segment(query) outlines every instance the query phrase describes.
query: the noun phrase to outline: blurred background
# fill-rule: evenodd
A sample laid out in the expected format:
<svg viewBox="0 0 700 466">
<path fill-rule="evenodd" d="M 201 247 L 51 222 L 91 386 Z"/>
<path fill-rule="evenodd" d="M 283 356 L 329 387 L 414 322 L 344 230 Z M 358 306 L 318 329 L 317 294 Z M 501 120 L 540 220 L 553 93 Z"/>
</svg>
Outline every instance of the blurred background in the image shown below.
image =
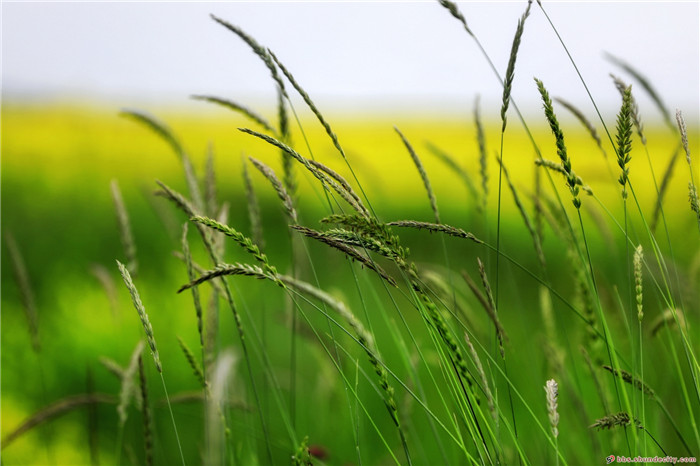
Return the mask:
<svg viewBox="0 0 700 466">
<path fill-rule="evenodd" d="M 212 13 L 242 28 L 274 52 L 288 66 L 323 108 L 382 112 L 417 101 L 434 109 L 464 112 L 477 92 L 483 95 L 485 108 L 498 108 L 500 88 L 471 39 L 433 2 L 367 2 L 105 3 L 32 3 L 16 2 L 3 4 L 3 99 L 62 100 L 75 103 L 102 99 L 118 107 L 152 102 L 185 105 L 189 94 L 200 93 L 234 96 L 246 102 L 269 106 L 272 85 L 256 56 L 208 17 Z M 689 117 L 698 117 L 698 2 L 577 2 L 550 2 L 546 8 L 603 110 L 617 110 L 618 95 L 609 82 L 608 73 L 615 70 L 604 57 L 604 51 L 624 59 L 642 71 L 662 93 L 669 109 L 682 108 Z M 514 98 L 523 106 L 540 107 L 530 78 L 535 75 L 552 86 L 551 92 L 566 96 L 574 103 L 586 105 L 584 91 L 544 15 L 534 9 L 519 56 Z M 466 18 L 501 73 L 505 70 L 515 27 L 525 2 L 459 2 Z M 646 96 L 638 92 L 643 111 L 647 108 Z M 643 112 L 648 119 L 657 118 L 652 109 Z"/>
<path fill-rule="evenodd" d="M 490 154 L 498 148 L 502 88 L 472 39 L 438 2 L 32 3 L 2 2 L 2 437 L 47 403 L 88 390 L 117 394 L 120 384 L 96 360 L 105 355 L 125 365 L 142 330 L 113 262 L 123 256 L 109 183 L 118 182 L 131 219 L 140 265 L 138 281 L 173 388 L 196 388 L 179 352 L 176 334 L 197 347 L 190 297 L 173 293 L 186 280 L 181 264 L 173 256 L 185 218 L 153 194 L 156 178 L 184 192 L 185 185 L 177 158 L 159 137 L 119 115 L 121 108 L 145 110 L 170 126 L 192 158 L 199 176 L 203 174 L 207 152 L 215 153 L 220 200 L 231 203 L 230 224 L 250 233 L 241 180 L 242 156 L 253 155 L 280 171 L 279 152 L 235 130 L 251 123 L 238 114 L 188 97 L 193 94 L 207 94 L 234 100 L 276 121 L 276 92 L 267 70 L 245 43 L 209 18 L 212 13 L 238 26 L 276 53 L 332 124 L 366 191 L 384 219 L 432 219 L 420 180 L 392 126 L 397 125 L 422 154 L 446 222 L 469 229 L 476 202 L 458 185 L 459 179 L 425 149 L 428 140 L 447 151 L 476 176 L 478 157 L 473 110 L 478 95 Z M 631 83 L 646 129 L 653 166 L 661 173 L 667 166 L 678 137 L 647 93 L 631 76 L 605 58 L 607 52 L 631 64 L 649 79 L 671 114 L 681 108 L 688 124 L 692 152 L 697 160 L 700 77 L 700 12 L 698 2 L 543 2 L 597 103 L 608 128 L 613 129 L 621 100 L 609 72 Z M 532 77 L 542 78 L 551 94 L 573 102 L 602 131 L 599 119 L 565 52 L 541 11 L 533 4 L 519 52 L 512 95 L 550 159 L 557 157 Z M 54 427 L 29 433 L 2 451 L 4 464 L 89 463 L 83 413 L 72 413 Z M 458 2 L 468 23 L 500 71 L 505 71 L 517 22 L 527 2 Z M 596 144 L 569 113 L 557 107 L 571 147 L 574 168 L 603 198 L 620 200 Z M 269 255 L 283 270 L 288 261 L 286 225 L 273 191 L 255 173 Z M 534 171 L 531 147 L 511 107 L 505 144 L 516 183 L 531 183 Z M 35 302 L 42 348 L 33 352 L 21 293 L 6 242 L 9 234 L 20 251 Z M 323 130 L 298 96 L 291 96 L 315 156 L 349 177 Z M 686 183 L 675 183 L 668 192 L 669 212 L 684 212 L 669 223 L 681 242 L 694 223 L 688 211 Z M 302 208 L 314 226 L 326 200 L 299 171 Z M 101 410 L 103 457 L 112 458 L 110 438 L 117 420 L 113 405 Z M 655 200 L 650 175 L 633 170 L 630 176 L 643 187 L 638 194 L 645 209 L 652 210 Z M 319 432 L 333 432 L 333 424 L 318 421 L 310 411 L 306 422 Z M 230 315 L 222 316 L 223 341 L 235 342 Z M 522 230 L 504 242 L 516 249 L 523 241 Z M 199 412 L 178 407 L 178 417 L 197 419 Z M 342 439 L 328 440 L 337 451 L 352 450 Z M 295 123 L 292 137 L 297 147 L 306 147 Z M 431 246 L 418 247 L 416 257 L 431 258 Z M 172 442 L 168 425 L 161 423 L 162 442 Z M 489 168 L 492 181 L 499 174 L 493 160 Z M 247 291 L 270 289 L 256 283 Z M 492 188 L 489 208 L 496 207 Z"/>
</svg>

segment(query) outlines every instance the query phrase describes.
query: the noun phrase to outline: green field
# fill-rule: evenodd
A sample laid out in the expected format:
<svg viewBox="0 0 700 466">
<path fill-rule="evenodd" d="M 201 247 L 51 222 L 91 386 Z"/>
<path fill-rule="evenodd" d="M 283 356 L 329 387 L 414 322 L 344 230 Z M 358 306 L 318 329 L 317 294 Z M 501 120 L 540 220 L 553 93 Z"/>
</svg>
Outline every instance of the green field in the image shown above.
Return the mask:
<svg viewBox="0 0 700 466">
<path fill-rule="evenodd" d="M 179 143 L 101 103 L 39 105 L 7 100 L 2 106 L 2 464 L 290 464 L 604 464 L 606 456 L 696 456 L 700 450 L 700 350 L 695 329 L 700 323 L 700 211 L 690 209 L 688 184 L 698 182 L 698 130 L 690 124 L 687 153 L 674 119 L 639 130 L 633 123 L 634 109 L 604 116 L 609 132 L 587 111 L 602 139 L 602 150 L 581 124 L 555 103 L 573 169 L 591 194 L 579 186 L 580 209 L 575 208 L 565 175 L 534 164 L 539 155 L 560 165 L 563 160 L 544 112 L 522 125 L 511 106 L 505 133 L 497 109 L 484 109 L 485 151 L 479 148 L 475 118 L 376 117 L 338 116 L 329 120 L 333 137 L 286 83 L 300 121 L 289 115 L 291 131 L 283 139 L 301 156 L 298 160 L 258 137 L 238 131 L 243 126 L 270 135 L 278 133 L 277 108 L 264 109 L 274 128 L 271 133 L 242 115 L 216 106 L 197 112 L 174 108 L 145 109 L 170 129 Z M 184 224 L 197 278 L 225 262 L 231 276 L 213 277 L 196 287 L 203 314 L 202 345 L 192 292 L 177 290 L 191 280 L 181 255 Z M 151 325 L 163 370 L 159 374 L 141 321 L 115 261 L 127 264 Z M 247 158 L 264 161 L 285 183 L 291 173 L 297 184 L 290 197 L 299 218 L 296 224 L 271 184 Z M 196 213 L 221 220 L 222 226 L 197 224 L 160 189 L 156 179 L 185 196 Z M 626 124 L 631 142 L 627 198 L 623 200 L 618 158 Z M 558 383 L 556 436 L 544 388 L 550 378 Z M 127 234 L 109 187 L 116 181 L 128 216 Z M 205 380 L 201 384 L 177 339 L 188 347 Z M 335 170 L 351 188 L 311 163 L 311 158 Z M 401 131 L 422 163 L 419 170 L 394 126 Z M 143 379 L 132 354 L 142 341 Z M 421 229 L 387 223 L 407 220 L 421 222 Z M 434 154 L 431 144 L 450 156 L 456 167 Z M 243 180 L 245 164 L 255 200 Z M 496 155 L 501 156 L 510 179 L 499 168 Z M 635 249 L 641 245 L 644 255 L 635 262 Z M 195 172 L 187 183 L 189 159 Z M 634 83 L 632 95 L 645 91 Z"/>
</svg>

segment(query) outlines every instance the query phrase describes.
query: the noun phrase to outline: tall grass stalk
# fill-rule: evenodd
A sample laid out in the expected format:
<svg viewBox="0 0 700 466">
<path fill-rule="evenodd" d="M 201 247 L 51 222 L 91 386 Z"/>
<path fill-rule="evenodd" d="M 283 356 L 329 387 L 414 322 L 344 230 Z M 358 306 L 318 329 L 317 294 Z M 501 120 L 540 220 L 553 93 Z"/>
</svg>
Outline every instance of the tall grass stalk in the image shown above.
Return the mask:
<svg viewBox="0 0 700 466">
<path fill-rule="evenodd" d="M 260 408 L 260 398 L 255 380 L 246 342 L 241 317 L 235 303 L 229 286 L 225 279 L 221 279 L 220 284 L 224 291 L 224 297 L 233 314 L 234 320 L 239 337 L 246 364 L 251 385 L 265 439 L 266 451 L 270 462 L 272 462 L 272 455 L 271 448 L 267 434 L 267 426 L 262 412 Z M 198 216 L 198 210 L 184 197 L 161 182 L 157 182 L 162 189 L 160 194 L 172 201 L 176 206 L 191 218 Z M 211 260 L 215 264 L 219 264 L 221 261 L 212 239 L 210 232 L 203 223 L 195 223 Z M 255 255 L 252 243 L 249 251 Z M 248 247 L 244 238 L 240 238 L 245 245 L 243 247 Z"/>
<path fill-rule="evenodd" d="M 149 347 L 151 351 L 156 368 L 160 375 L 173 426 L 178 447 L 183 466 L 185 465 L 185 460 L 171 405 L 163 375 L 162 367 L 153 332 L 148 316 L 142 303 L 138 292 L 126 267 L 121 262 L 117 261 L 117 264 L 125 284 L 131 296 L 133 304 L 141 320 L 146 336 Z"/>
<path fill-rule="evenodd" d="M 503 89 L 502 102 L 500 114 L 502 122 L 500 136 L 500 143 L 499 160 L 503 160 L 504 156 L 504 141 L 507 122 L 507 111 L 510 104 L 512 88 L 515 72 L 515 66 L 519 48 L 524 30 L 525 22 L 529 15 L 531 6 L 531 0 L 529 0 L 527 8 L 519 20 L 516 30 L 503 83 Z M 500 250 L 501 200 L 502 184 L 502 164 L 499 169 L 498 195 L 496 245 L 497 250 Z M 496 305 L 498 305 L 499 297 L 499 255 L 496 256 L 495 277 L 495 287 L 496 291 L 495 296 Z"/>
<path fill-rule="evenodd" d="M 636 79 L 649 95 L 657 106 L 665 121 L 671 129 L 675 129 L 671 121 L 670 114 L 659 95 L 647 79 L 629 64 L 611 54 L 607 54 L 607 58 L 612 62 L 622 68 Z M 593 98 L 577 66 L 551 20 L 542 6 L 541 2 L 537 1 L 539 5 L 549 22 L 558 37 L 588 94 L 591 101 L 594 106 L 610 140 L 612 146 L 616 147 Z M 686 337 L 682 332 L 684 339 L 684 347 L 693 378 L 695 393 L 700 402 L 700 389 L 698 386 L 698 381 L 697 372 L 700 367 L 691 346 L 690 347 Z M 642 213 L 641 217 L 644 223 L 645 228 L 650 238 L 657 261 L 661 269 L 665 272 L 664 279 L 667 274 L 665 262 L 661 260 L 659 250 L 653 235 Z M 696 435 L 700 442 L 700 436 L 695 425 L 694 418 L 691 407 L 690 411 Z M 631 185 L 630 189 L 641 215 L 641 208 Z M 671 292 L 668 283 L 666 283 L 667 292 L 672 301 Z M 666 173 L 670 173 L 675 157 L 674 156 Z M 662 211 L 661 201 L 662 186 L 659 196 L 659 207 Z M 667 231 L 667 236 L 670 246 L 670 238 Z M 684 382 L 681 375 L 681 384 L 685 383 Z M 675 309 L 675 305 L 671 308 Z"/>
</svg>

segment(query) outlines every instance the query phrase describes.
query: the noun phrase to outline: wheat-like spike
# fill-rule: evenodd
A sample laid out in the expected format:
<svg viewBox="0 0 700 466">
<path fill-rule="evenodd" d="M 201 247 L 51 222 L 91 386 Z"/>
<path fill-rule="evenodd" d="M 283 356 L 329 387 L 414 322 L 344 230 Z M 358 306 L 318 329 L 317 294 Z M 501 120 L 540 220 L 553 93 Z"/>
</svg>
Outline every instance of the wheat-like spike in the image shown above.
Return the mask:
<svg viewBox="0 0 700 466">
<path fill-rule="evenodd" d="M 121 380 L 120 401 L 117 407 L 117 411 L 120 425 L 123 426 L 126 422 L 128 416 L 127 411 L 131 400 L 137 393 L 137 389 L 134 381 L 138 368 L 138 362 L 141 356 L 143 349 L 143 342 L 139 341 L 131 355 L 130 362 L 126 369 L 123 372 Z"/>
<path fill-rule="evenodd" d="M 245 116 L 262 127 L 267 131 L 278 137 L 278 133 L 266 119 L 251 109 L 235 102 L 231 100 L 219 97 L 206 95 L 192 95 L 191 98 L 195 100 L 210 102 L 237 112 Z"/>
<path fill-rule="evenodd" d="M 481 118 L 480 107 L 480 96 L 476 97 L 474 107 L 474 117 L 477 135 L 477 140 L 480 158 L 479 156 L 480 173 L 482 189 L 482 208 L 485 212 L 488 201 L 488 160 L 485 134 Z"/>
<path fill-rule="evenodd" d="M 332 223 L 342 225 L 354 231 L 358 231 L 379 241 L 392 250 L 393 255 L 402 259 L 406 259 L 409 253 L 408 249 L 402 247 L 398 236 L 393 234 L 388 225 L 380 221 L 374 217 L 366 217 L 355 214 L 333 214 L 329 216 L 321 219 L 321 223 Z"/>
<path fill-rule="evenodd" d="M 128 214 L 117 182 L 114 178 L 110 183 L 112 197 L 115 208 L 120 235 L 128 269 L 132 275 L 136 275 L 138 267 L 136 255 L 136 248 Z"/>
<path fill-rule="evenodd" d="M 277 65 L 295 89 L 300 95 L 309 108 L 319 121 L 332 141 L 333 145 L 338 151 L 344 160 L 347 160 L 346 154 L 340 144 L 336 134 L 325 119 L 307 93 L 298 83 L 293 76 L 279 60 L 272 51 L 268 49 L 267 51 Z"/>
<path fill-rule="evenodd" d="M 142 112 L 130 110 L 124 110 L 119 114 L 144 125 L 153 131 L 161 137 L 168 143 L 179 158 L 183 166 L 185 177 L 192 200 L 195 206 L 201 210 L 203 207 L 203 201 L 193 166 L 189 157 L 179 141 L 173 134 L 169 127 L 148 114 Z"/>
<path fill-rule="evenodd" d="M 420 159 L 411 145 L 399 129 L 395 125 L 394 129 L 400 137 L 411 157 L 420 175 L 428 195 L 432 211 L 433 211 L 436 223 L 441 223 L 440 220 L 437 204 L 428 176 Z"/>
<path fill-rule="evenodd" d="M 153 436 L 151 422 L 151 413 L 149 403 L 148 391 L 146 381 L 145 370 L 142 356 L 140 355 L 138 359 L 138 363 L 141 399 L 142 399 L 142 414 L 144 435 L 144 444 L 145 462 L 146 466 L 152 466 L 153 462 Z"/>
<path fill-rule="evenodd" d="M 633 386 L 638 390 L 642 392 L 646 395 L 652 398 L 655 396 L 655 392 L 648 385 L 638 378 L 634 376 L 630 373 L 624 370 L 620 369 L 615 369 L 608 365 L 603 365 L 602 367 L 609 372 L 614 375 L 621 379 L 625 382 Z"/>
<path fill-rule="evenodd" d="M 370 213 L 364 205 L 362 201 L 344 177 L 326 165 L 316 160 L 309 160 L 309 163 L 329 176 L 333 179 L 351 196 L 355 203 L 360 209 L 362 215 L 366 217 L 370 217 Z"/>
<path fill-rule="evenodd" d="M 497 156 L 497 160 L 503 171 L 504 176 L 513 196 L 515 204 L 519 211 L 526 227 L 531 237 L 541 266 L 543 270 L 546 268 L 546 263 L 544 253 L 537 232 L 533 226 L 529 216 L 522 203 L 515 187 L 501 158 Z"/>
<path fill-rule="evenodd" d="M 468 26 L 466 20 L 461 12 L 458 7 L 457 4 L 449 0 L 438 0 L 438 3 L 449 11 L 451 15 L 461 22 L 466 32 L 474 38 L 474 35 Z"/>
<path fill-rule="evenodd" d="M 270 279 L 275 281 L 275 276 L 264 270 L 260 267 L 255 265 L 236 263 L 232 264 L 219 264 L 213 269 L 204 272 L 196 279 L 180 287 L 177 291 L 179 293 L 188 289 L 194 287 L 218 277 L 233 275 L 238 275 L 249 276 L 260 279 Z"/>
<path fill-rule="evenodd" d="M 142 303 L 138 292 L 126 267 L 121 262 L 116 261 L 125 284 L 131 296 L 133 304 L 141 320 L 154 361 L 154 362 L 159 373 L 162 373 L 162 368 L 154 336 L 152 327 L 145 309 Z"/>
<path fill-rule="evenodd" d="M 362 204 L 357 202 L 355 193 L 347 190 L 336 181 L 329 175 L 328 175 L 323 171 L 314 167 L 315 175 L 324 185 L 328 185 L 346 201 L 354 210 L 363 215 L 369 215 L 368 211 Z"/>
<path fill-rule="evenodd" d="M 643 131 L 643 125 L 641 121 L 641 117 L 638 105 L 634 96 L 630 93 L 631 117 L 632 121 L 637 131 L 637 133 L 640 138 L 642 144 L 645 145 L 647 141 Z M 625 91 L 629 86 L 622 79 L 612 74 L 610 74 L 618 91 L 624 99 Z"/>
<path fill-rule="evenodd" d="M 544 389 L 546 393 L 547 406 L 548 414 L 553 435 L 556 439 L 559 433 L 558 428 L 559 419 L 558 406 L 558 383 L 553 379 L 551 379 L 546 382 Z"/>
<path fill-rule="evenodd" d="M 239 128 L 240 131 L 257 137 L 281 149 L 298 161 L 314 175 L 318 179 L 325 185 L 332 187 L 343 199 L 357 211 L 362 213 L 363 209 L 348 192 L 326 173 L 317 168 L 307 159 L 290 147 L 282 142 L 276 139 L 258 132 L 245 128 Z"/>
<path fill-rule="evenodd" d="M 283 80 L 279 73 L 269 50 L 260 44 L 240 28 L 225 21 L 211 14 L 211 18 L 226 28 L 238 35 L 264 63 L 276 84 L 278 100 L 279 133 L 273 130 L 272 133 L 279 136 L 283 141 L 290 142 L 289 123 L 285 102 L 288 96 Z M 282 156 L 284 175 L 284 181 L 286 188 L 291 195 L 295 195 L 296 187 L 293 171 L 293 164 L 291 163 L 290 154 L 283 151 Z"/>
<path fill-rule="evenodd" d="M 120 116 L 132 119 L 144 125 L 149 128 L 165 140 L 180 158 L 184 152 L 184 149 L 179 141 L 173 134 L 171 130 L 165 124 L 154 117 L 144 112 L 135 110 L 125 109 L 120 112 Z"/>
<path fill-rule="evenodd" d="M 700 225 L 700 202 L 698 197 L 698 193 L 696 188 L 691 181 L 688 183 L 689 193 L 689 199 L 691 210 L 696 213 L 698 217 L 698 221 Z"/>
<path fill-rule="evenodd" d="M 182 339 L 178 336 L 178 341 L 181 348 L 187 361 L 201 385 L 204 389 L 207 386 L 205 377 L 202 369 L 197 362 L 193 353 Z M 198 287 L 193 287 L 194 290 Z"/>
<path fill-rule="evenodd" d="M 565 176 L 568 177 L 567 173 L 565 169 L 562 164 L 550 160 L 544 159 L 535 160 L 535 165 L 543 167 L 559 173 Z M 580 188 L 583 191 L 590 195 L 594 195 L 592 190 L 589 185 L 585 185 L 581 177 L 577 175 L 572 170 L 573 177 L 575 178 L 575 182 Z"/>
<path fill-rule="evenodd" d="M 602 141 L 594 125 L 590 121 L 583 113 L 583 112 L 571 103 L 559 97 L 555 97 L 553 100 L 560 104 L 575 116 L 579 121 L 587 130 L 596 143 L 599 148 L 602 152 L 605 158 L 607 158 L 607 153 L 602 145 Z"/>
<path fill-rule="evenodd" d="M 18 288 L 20 292 L 20 296 L 29 327 L 29 333 L 33 350 L 38 353 L 41 347 L 41 343 L 39 335 L 38 318 L 38 314 L 35 300 L 24 260 L 14 237 L 9 231 L 5 231 L 5 239 L 12 265 L 13 271 Z"/>
<path fill-rule="evenodd" d="M 566 176 L 567 184 L 571 192 L 573 199 L 573 203 L 576 208 L 580 210 L 581 202 L 578 196 L 579 192 L 579 188 L 577 183 L 576 176 L 572 169 L 570 160 L 568 156 L 564 140 L 564 136 L 554 112 L 551 98 L 542 81 L 536 78 L 534 78 L 543 101 L 545 116 L 555 137 L 557 153 L 560 158 Z"/>
<path fill-rule="evenodd" d="M 630 65 L 622 60 L 608 53 L 605 53 L 606 58 L 610 61 L 624 70 L 636 79 L 637 81 L 652 99 L 661 113 L 666 123 L 672 128 L 674 127 L 669 114 L 671 114 L 663 102 L 660 96 L 648 80 L 648 79 Z"/>
<path fill-rule="evenodd" d="M 627 198 L 626 186 L 628 182 L 629 169 L 628 165 L 631 159 L 630 154 L 631 150 L 632 114 L 631 86 L 626 88 L 623 94 L 623 103 L 617 119 L 616 134 L 616 150 L 618 166 L 621 168 L 622 172 L 618 181 L 622 186 L 622 194 L 623 200 Z"/>
<path fill-rule="evenodd" d="M 218 209 L 216 181 L 216 175 L 213 143 L 209 142 L 207 149 L 207 153 L 204 184 L 205 192 L 205 211 L 208 215 L 215 216 Z"/>
<path fill-rule="evenodd" d="M 155 194 L 166 198 L 170 200 L 182 211 L 189 216 L 192 216 L 198 214 L 199 210 L 187 199 L 180 193 L 170 188 L 158 179 L 156 183 L 161 187 L 162 191 L 156 191 Z"/>
<path fill-rule="evenodd" d="M 256 137 L 263 140 L 268 143 L 277 147 L 287 153 L 298 161 L 313 174 L 319 173 L 311 164 L 309 160 L 284 143 L 274 138 L 247 128 L 237 128 L 242 132 Z"/>
<path fill-rule="evenodd" d="M 638 315 L 638 320 L 641 322 L 643 318 L 643 291 L 642 272 L 643 250 L 641 243 L 636 249 L 633 258 L 634 268 L 635 286 L 636 300 Z"/>
<path fill-rule="evenodd" d="M 372 251 L 395 261 L 403 263 L 403 257 L 392 248 L 387 245 L 382 241 L 373 236 L 357 231 L 336 228 L 320 232 L 321 234 L 350 246 L 358 247 L 365 250 Z"/>
<path fill-rule="evenodd" d="M 689 147 L 687 134 L 687 130 L 686 125 L 684 119 L 680 110 L 676 110 L 676 119 L 681 137 L 682 146 L 685 152 L 688 165 L 692 167 Z"/>
<path fill-rule="evenodd" d="M 632 419 L 627 412 L 619 412 L 615 414 L 608 415 L 596 420 L 589 428 L 606 429 L 611 429 L 618 426 L 626 427 L 632 425 Z M 638 419 L 634 418 L 634 423 L 637 428 L 643 429 L 643 427 Z"/>
<path fill-rule="evenodd" d="M 298 219 L 296 211 L 294 207 L 292 199 L 287 190 L 271 168 L 260 161 L 251 157 L 248 158 L 253 164 L 268 180 L 272 185 L 279 198 L 282 202 L 286 213 L 292 224 L 298 224 Z"/>
<path fill-rule="evenodd" d="M 250 223 L 251 225 L 251 234 L 253 242 L 258 245 L 261 250 L 265 250 L 265 245 L 262 228 L 262 223 L 260 207 L 258 201 L 245 158 L 243 157 L 242 162 L 243 169 L 242 169 Z"/>
<path fill-rule="evenodd" d="M 688 140 L 686 125 L 684 119 L 680 110 L 676 110 L 676 118 L 681 137 L 681 143 L 686 155 L 686 159 L 690 170 L 690 181 L 688 185 L 689 189 L 689 201 L 691 210 L 696 213 L 699 229 L 700 227 L 700 203 L 697 190 L 694 179 Z"/>
<path fill-rule="evenodd" d="M 221 232 L 227 236 L 230 237 L 257 260 L 262 263 L 264 268 L 273 275 L 277 273 L 275 267 L 270 264 L 265 254 L 261 252 L 258 246 L 252 242 L 252 240 L 236 230 L 211 218 L 199 216 L 193 216 L 190 220 L 214 229 Z"/>
<path fill-rule="evenodd" d="M 494 421 L 498 422 L 498 413 L 495 406 L 494 399 L 491 389 L 490 389 L 488 381 L 480 359 L 469 337 L 467 332 L 465 332 L 464 337 L 480 378 L 484 393 L 486 395 L 488 407 Z"/>
<path fill-rule="evenodd" d="M 479 272 L 486 295 L 488 304 L 486 310 L 494 325 L 499 343 L 499 346 L 502 359 L 505 356 L 504 343 L 507 339 L 507 336 L 503 327 L 498 317 L 498 312 L 488 278 L 485 269 L 484 265 L 481 260 L 477 257 Z"/>
<path fill-rule="evenodd" d="M 182 247 L 182 253 L 186 266 L 188 279 L 191 281 L 195 279 L 194 269 L 188 241 L 187 242 L 188 225 L 186 222 L 183 226 L 183 230 L 181 243 Z M 203 314 L 201 305 L 201 301 L 198 288 L 193 288 L 192 293 L 195 309 L 197 321 L 197 327 L 200 339 L 200 343 L 203 347 L 204 342 L 203 329 Z"/>
<path fill-rule="evenodd" d="M 515 69 L 516 60 L 524 29 L 525 22 L 529 15 L 531 6 L 531 0 L 529 0 L 526 10 L 518 21 L 518 23 L 512 46 L 504 81 L 502 103 L 501 112 L 502 128 L 501 133 L 505 132 L 507 121 L 506 114 L 509 106 Z"/>
<path fill-rule="evenodd" d="M 291 228 L 310 238 L 320 241 L 342 252 L 351 259 L 356 260 L 375 272 L 386 281 L 393 286 L 397 286 L 396 281 L 385 272 L 381 267 L 352 247 L 347 245 L 343 242 L 329 236 L 325 235 L 321 232 L 297 225 L 298 226 L 291 226 Z"/>
<path fill-rule="evenodd" d="M 475 199 L 479 199 L 479 194 L 473 181 L 467 171 L 462 168 L 451 155 L 429 142 L 426 145 L 427 149 L 456 174 L 460 177 L 469 191 Z M 481 203 L 477 204 L 477 208 L 481 209 Z"/>
<path fill-rule="evenodd" d="M 401 221 L 395 221 L 387 223 L 386 225 L 419 229 L 425 229 L 431 232 L 437 232 L 444 233 L 450 236 L 461 238 L 468 239 L 478 244 L 483 244 L 483 241 L 477 238 L 471 233 L 458 228 L 443 224 L 439 224 L 426 222 L 421 222 L 410 220 L 403 220 Z"/>
<path fill-rule="evenodd" d="M 284 83 L 279 75 L 277 69 L 268 52 L 267 49 L 246 33 L 240 28 L 212 14 L 210 17 L 215 21 L 229 30 L 234 33 L 245 42 L 264 63 L 270 72 L 271 76 L 276 83 L 279 89 L 286 95 Z"/>
</svg>

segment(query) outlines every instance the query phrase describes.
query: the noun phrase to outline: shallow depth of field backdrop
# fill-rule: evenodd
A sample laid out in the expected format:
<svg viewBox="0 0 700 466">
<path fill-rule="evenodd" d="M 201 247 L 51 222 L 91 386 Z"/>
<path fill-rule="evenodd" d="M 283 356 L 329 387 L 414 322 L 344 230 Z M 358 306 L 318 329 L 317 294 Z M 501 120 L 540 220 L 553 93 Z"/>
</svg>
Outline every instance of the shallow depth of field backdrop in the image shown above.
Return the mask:
<svg viewBox="0 0 700 466">
<path fill-rule="evenodd" d="M 2 4 L 2 252 L 1 458 L 9 464 L 601 464 L 608 455 L 693 457 L 700 453 L 700 371 L 697 329 L 700 324 L 700 209 L 692 188 L 698 184 L 699 34 L 697 3 L 532 3 L 523 2 L 452 3 L 88 3 Z M 556 140 L 543 107 L 547 88 L 567 151 Z M 126 283 L 132 280 L 149 320 L 135 309 Z M 259 169 L 250 156 L 277 173 L 278 187 Z M 177 294 L 178 289 L 201 275 L 206 282 Z M 593 132 L 558 97 L 580 111 Z M 685 120 L 685 144 L 675 109 Z M 218 221 L 193 220 L 193 212 Z"/>
</svg>

